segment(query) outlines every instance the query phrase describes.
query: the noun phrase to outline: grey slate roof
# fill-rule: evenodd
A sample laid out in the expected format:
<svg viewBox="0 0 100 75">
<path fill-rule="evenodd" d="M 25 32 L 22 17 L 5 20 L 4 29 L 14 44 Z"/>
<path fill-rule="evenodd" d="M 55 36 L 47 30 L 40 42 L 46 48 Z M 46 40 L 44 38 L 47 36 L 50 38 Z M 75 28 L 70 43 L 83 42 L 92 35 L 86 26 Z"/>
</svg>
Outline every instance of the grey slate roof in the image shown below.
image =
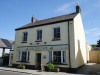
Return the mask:
<svg viewBox="0 0 100 75">
<path fill-rule="evenodd" d="M 5 39 L 0 38 L 0 48 L 4 48 L 11 49 L 12 47 L 12 45 L 13 41 Z"/>
<path fill-rule="evenodd" d="M 75 12 L 75 13 L 68 14 L 56 17 L 46 19 L 42 20 L 39 20 L 33 23 L 30 23 L 19 28 L 15 29 L 16 30 L 24 29 L 34 27 L 45 25 L 55 23 L 64 21 L 69 20 L 74 18 L 78 13 Z"/>
</svg>

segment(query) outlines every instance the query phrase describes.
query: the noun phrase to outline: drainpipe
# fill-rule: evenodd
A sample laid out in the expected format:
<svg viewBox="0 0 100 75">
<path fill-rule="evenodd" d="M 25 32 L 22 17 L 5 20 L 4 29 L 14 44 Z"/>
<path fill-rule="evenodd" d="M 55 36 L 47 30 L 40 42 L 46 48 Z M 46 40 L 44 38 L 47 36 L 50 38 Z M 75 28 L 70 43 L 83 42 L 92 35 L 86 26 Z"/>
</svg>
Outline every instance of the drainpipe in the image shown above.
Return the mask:
<svg viewBox="0 0 100 75">
<path fill-rule="evenodd" d="M 71 68 L 71 64 L 70 53 L 70 35 L 69 26 L 70 22 L 69 24 L 70 21 L 68 21 L 68 44 L 69 56 L 69 68 Z"/>
</svg>

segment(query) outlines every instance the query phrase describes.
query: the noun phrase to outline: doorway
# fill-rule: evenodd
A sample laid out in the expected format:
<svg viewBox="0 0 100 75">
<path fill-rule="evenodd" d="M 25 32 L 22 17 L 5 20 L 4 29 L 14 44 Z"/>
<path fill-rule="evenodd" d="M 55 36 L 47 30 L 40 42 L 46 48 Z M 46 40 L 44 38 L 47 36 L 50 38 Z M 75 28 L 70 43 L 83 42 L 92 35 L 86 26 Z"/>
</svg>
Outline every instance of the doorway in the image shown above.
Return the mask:
<svg viewBox="0 0 100 75">
<path fill-rule="evenodd" d="M 37 53 L 36 56 L 37 57 L 36 60 L 36 69 L 41 69 L 41 53 Z"/>
</svg>

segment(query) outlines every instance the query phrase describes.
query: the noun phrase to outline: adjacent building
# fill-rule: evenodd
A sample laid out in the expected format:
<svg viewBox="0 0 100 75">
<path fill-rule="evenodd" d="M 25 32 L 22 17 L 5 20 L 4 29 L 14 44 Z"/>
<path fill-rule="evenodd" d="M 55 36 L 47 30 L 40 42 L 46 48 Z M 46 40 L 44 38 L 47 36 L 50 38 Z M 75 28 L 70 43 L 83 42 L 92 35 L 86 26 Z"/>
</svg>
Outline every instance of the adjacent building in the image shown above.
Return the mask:
<svg viewBox="0 0 100 75">
<path fill-rule="evenodd" d="M 76 8 L 76 12 L 60 16 L 55 17 L 42 20 L 38 20 L 34 17 L 32 17 L 32 19 L 31 23 L 28 24 L 19 28 L 15 29 L 16 32 L 15 39 L 14 55 L 13 60 L 13 67 L 17 67 L 18 64 L 22 63 L 27 66 L 25 67 L 27 68 L 34 69 L 38 69 L 41 64 L 45 65 L 45 66 L 49 63 L 53 63 L 64 71 L 64 70 L 66 71 L 69 69 L 75 70 L 86 63 L 87 63 L 87 50 L 86 45 L 85 34 L 83 26 L 81 14 L 81 10 L 79 6 L 77 4 Z"/>
<path fill-rule="evenodd" d="M 0 58 L 0 65 L 8 65 L 9 63 L 12 59 L 9 59 L 10 55 L 7 53 L 4 52 L 8 49 L 11 50 L 13 50 L 12 46 L 13 42 L 14 41 L 10 40 L 0 38 L 0 49 L 2 49 L 2 56 Z M 7 56 L 6 57 L 6 58 L 3 57 Z M 8 62 L 8 60 L 9 60 L 9 61 Z"/>
</svg>

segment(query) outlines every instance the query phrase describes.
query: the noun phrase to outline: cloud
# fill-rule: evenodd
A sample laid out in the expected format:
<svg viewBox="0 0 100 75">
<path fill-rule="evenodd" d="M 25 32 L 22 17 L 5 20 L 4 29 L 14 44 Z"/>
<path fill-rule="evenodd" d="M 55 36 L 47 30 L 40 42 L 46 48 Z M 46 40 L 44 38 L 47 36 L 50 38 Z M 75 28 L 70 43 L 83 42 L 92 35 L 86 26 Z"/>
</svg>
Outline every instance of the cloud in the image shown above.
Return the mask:
<svg viewBox="0 0 100 75">
<path fill-rule="evenodd" d="M 99 39 L 100 35 L 100 28 L 94 27 L 96 28 L 92 28 L 85 30 L 86 36 L 86 38 L 90 44 L 96 44 L 98 39 Z"/>
<path fill-rule="evenodd" d="M 93 28 L 85 30 L 86 35 L 89 37 L 89 36 L 92 37 L 99 37 L 100 35 L 100 28 Z"/>
<path fill-rule="evenodd" d="M 89 0 L 78 0 L 80 1 L 76 0 L 71 1 L 73 2 L 67 3 L 66 3 L 58 7 L 57 8 L 55 11 L 57 13 L 68 13 L 73 12 L 73 11 L 75 8 L 76 4 L 80 4 L 78 5 L 83 4 L 84 4 Z"/>
<path fill-rule="evenodd" d="M 74 3 L 75 2 L 72 2 L 68 4 L 64 4 L 58 7 L 55 11 L 55 12 L 62 13 L 68 13 L 72 11 L 73 10 L 72 7 Z"/>
<path fill-rule="evenodd" d="M 85 30 L 86 34 L 90 34 L 96 31 L 98 29 L 96 28 L 91 28 L 93 29 L 89 29 Z"/>
</svg>

